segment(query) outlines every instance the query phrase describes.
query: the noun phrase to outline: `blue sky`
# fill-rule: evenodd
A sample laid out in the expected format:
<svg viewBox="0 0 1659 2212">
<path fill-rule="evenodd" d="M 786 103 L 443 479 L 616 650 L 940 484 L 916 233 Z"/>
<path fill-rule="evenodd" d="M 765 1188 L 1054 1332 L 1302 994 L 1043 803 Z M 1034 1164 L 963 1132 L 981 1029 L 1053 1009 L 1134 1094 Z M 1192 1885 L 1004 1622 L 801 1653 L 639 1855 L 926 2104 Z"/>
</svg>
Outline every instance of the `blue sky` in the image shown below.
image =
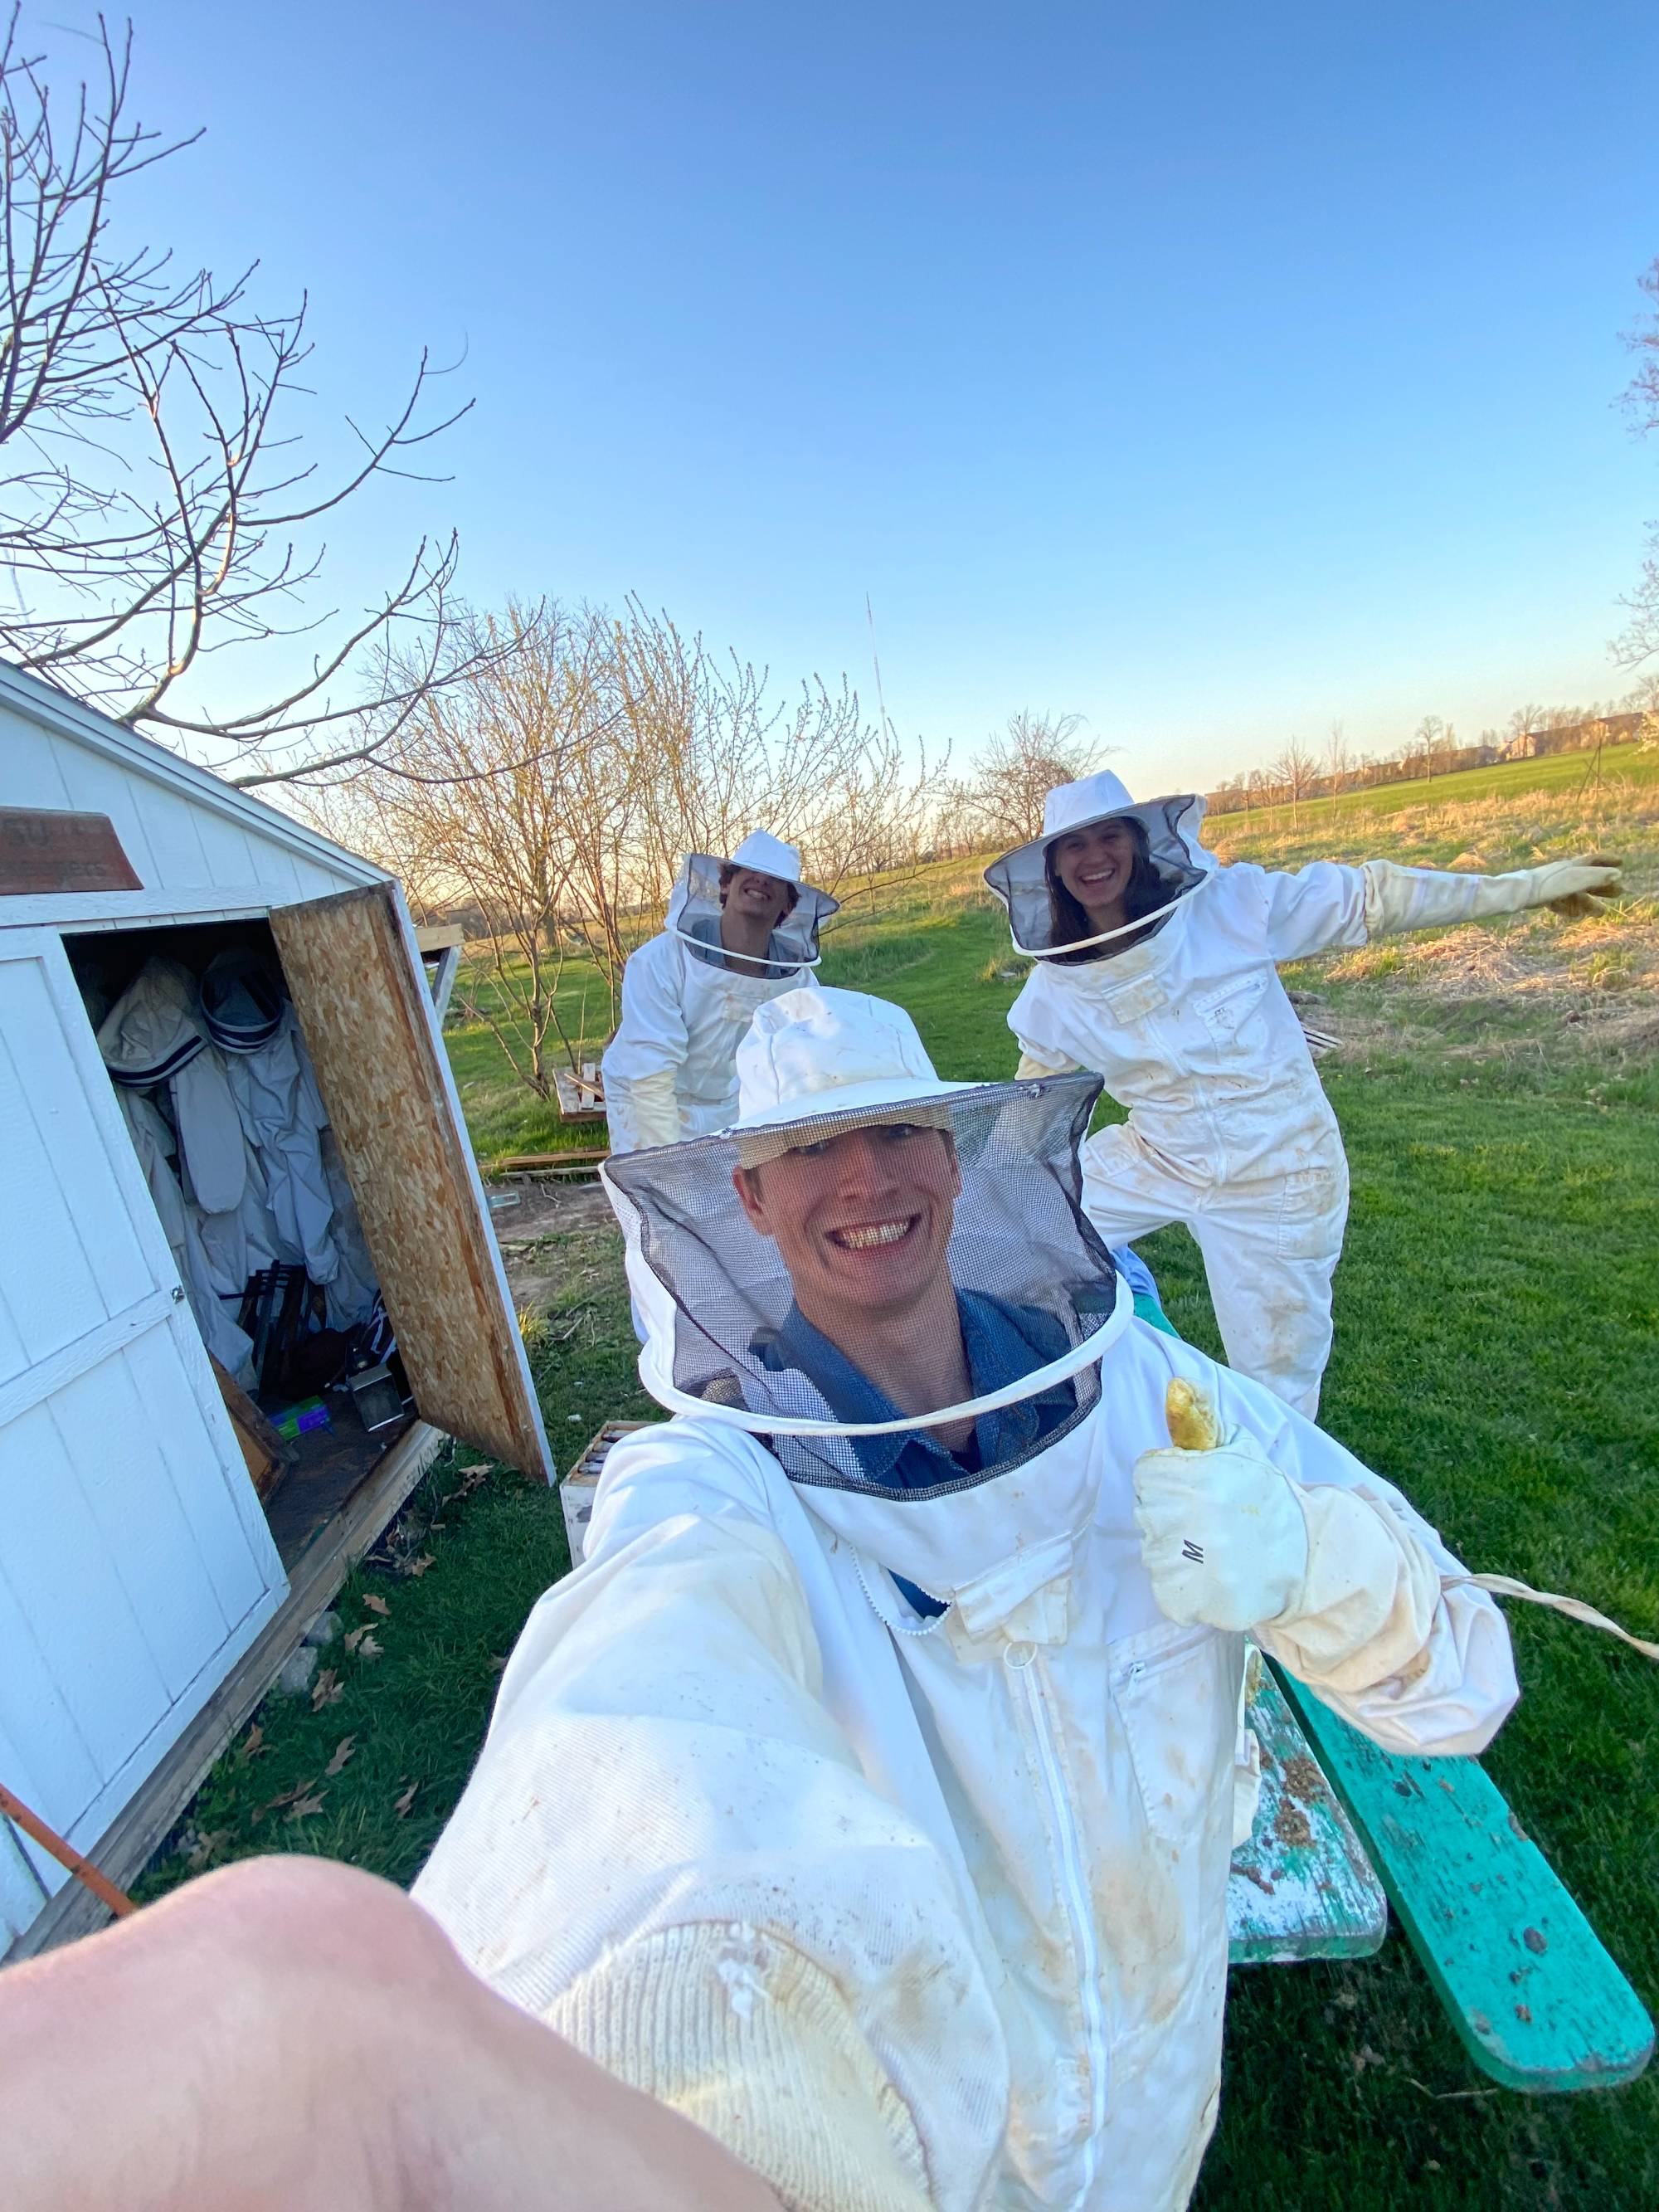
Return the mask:
<svg viewBox="0 0 1659 2212">
<path fill-rule="evenodd" d="M 1650 4 L 1358 6 L 799 4 L 401 4 L 136 0 L 137 106 L 149 120 L 209 137 L 147 187 L 149 226 L 192 262 L 263 258 L 265 297 L 311 291 L 321 413 L 387 401 L 422 343 L 467 357 L 455 386 L 478 405 L 448 445 L 449 485 L 399 488 L 338 533 L 337 590 L 367 594 L 423 521 L 460 526 L 469 591 L 614 600 L 630 590 L 785 677 L 843 670 L 869 690 L 868 592 L 894 721 L 959 754 L 1020 707 L 1081 712 L 1135 787 L 1209 782 L 1341 717 L 1358 747 L 1386 750 L 1429 711 L 1471 736 L 1521 702 L 1609 696 L 1629 686 L 1605 653 L 1659 497 L 1659 446 L 1634 443 L 1618 407 L 1640 270 L 1659 253 L 1659 10 Z M 89 10 L 33 13 L 62 73 Z"/>
</svg>

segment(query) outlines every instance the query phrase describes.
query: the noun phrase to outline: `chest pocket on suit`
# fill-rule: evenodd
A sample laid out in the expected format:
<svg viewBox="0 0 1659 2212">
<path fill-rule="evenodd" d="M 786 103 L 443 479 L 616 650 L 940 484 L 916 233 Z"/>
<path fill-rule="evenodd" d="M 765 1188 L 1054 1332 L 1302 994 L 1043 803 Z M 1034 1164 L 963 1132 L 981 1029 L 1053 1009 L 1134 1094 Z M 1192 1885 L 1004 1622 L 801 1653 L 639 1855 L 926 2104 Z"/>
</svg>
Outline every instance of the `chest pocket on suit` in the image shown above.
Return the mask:
<svg viewBox="0 0 1659 2212">
<path fill-rule="evenodd" d="M 1212 992 L 1193 1001 L 1194 1008 L 1216 1045 L 1226 1051 L 1266 1054 L 1271 1043 L 1265 1006 L 1269 980 L 1267 975 L 1258 973 L 1231 980 L 1224 989 Z"/>
<path fill-rule="evenodd" d="M 1196 1859 L 1200 1836 L 1223 1804 L 1229 1822 L 1237 1678 L 1242 1662 L 1242 1641 L 1206 1628 L 1171 1627 L 1144 1641 L 1138 1655 L 1114 1674 L 1114 1691 L 1149 1828 L 1154 1837 Z"/>
<path fill-rule="evenodd" d="M 1146 975 L 1102 994 L 1098 1003 L 1108 1021 L 1127 1029 L 1135 1027 L 1169 1007 L 1170 992 L 1166 976 L 1160 973 Z"/>
</svg>

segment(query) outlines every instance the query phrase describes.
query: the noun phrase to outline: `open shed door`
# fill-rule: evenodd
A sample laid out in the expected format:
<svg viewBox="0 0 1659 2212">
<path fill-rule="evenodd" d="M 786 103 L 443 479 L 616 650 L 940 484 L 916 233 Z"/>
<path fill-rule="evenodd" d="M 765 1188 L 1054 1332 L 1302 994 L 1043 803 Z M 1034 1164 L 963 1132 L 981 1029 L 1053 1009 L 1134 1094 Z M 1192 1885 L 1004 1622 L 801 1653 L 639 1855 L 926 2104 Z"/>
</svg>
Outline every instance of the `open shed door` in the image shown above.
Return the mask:
<svg viewBox="0 0 1659 2212">
<path fill-rule="evenodd" d="M 397 887 L 386 884 L 273 910 L 269 917 L 328 1115 L 353 1188 L 367 1242 L 419 1412 L 424 1419 L 527 1474 L 553 1480 L 549 1449 L 508 1290 L 447 1058 L 437 1034 L 411 926 Z"/>
</svg>

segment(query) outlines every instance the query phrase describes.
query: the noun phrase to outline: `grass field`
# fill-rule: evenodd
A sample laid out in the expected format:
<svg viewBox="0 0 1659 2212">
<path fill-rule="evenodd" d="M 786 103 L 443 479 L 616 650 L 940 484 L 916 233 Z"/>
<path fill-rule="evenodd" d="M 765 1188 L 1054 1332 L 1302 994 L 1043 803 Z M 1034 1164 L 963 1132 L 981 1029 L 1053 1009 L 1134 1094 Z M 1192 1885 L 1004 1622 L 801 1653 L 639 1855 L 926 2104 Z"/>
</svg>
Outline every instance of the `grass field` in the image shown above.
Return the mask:
<svg viewBox="0 0 1659 2212">
<path fill-rule="evenodd" d="M 1541 781 L 1492 770 L 1371 795 L 1299 830 L 1229 817 L 1223 849 L 1285 865 L 1332 853 L 1504 866 L 1586 846 L 1625 851 L 1637 896 L 1593 925 L 1534 920 L 1382 946 L 1291 974 L 1346 1044 L 1322 1069 L 1348 1145 L 1354 1200 L 1322 1419 L 1336 1435 L 1403 1486 L 1472 1563 L 1587 1596 L 1644 1635 L 1659 1634 L 1659 1097 L 1655 889 L 1659 886 L 1659 757 L 1647 755 L 1584 793 L 1555 761 L 1516 765 Z M 1640 2212 L 1659 2204 L 1659 2075 L 1611 2094 L 1534 2101 L 1491 2087 L 1466 2062 L 1408 1946 L 1396 1935 L 1375 1960 L 1341 1966 L 1249 1970 L 1233 1978 L 1223 2120 L 1195 2201 L 1208 2212 L 1394 2212 L 1394 2208 L 1566 2207 Z M 371 1632 L 349 1655 L 333 1648 L 337 1701 L 268 1700 L 253 1734 L 210 1778 L 174 1849 L 146 1877 L 147 1894 L 220 1859 L 268 1848 L 323 1850 L 407 1881 L 417 1868 L 476 1755 L 501 1662 L 534 1596 L 567 1565 L 556 1498 L 511 1475 L 465 1476 L 463 1452 L 441 1463 L 403 1527 L 353 1577 L 340 1603 L 346 1626 Z M 1652 2009 L 1659 2008 L 1659 1669 L 1589 1631 L 1516 1607 L 1510 1613 L 1525 1696 L 1486 1762 L 1526 1829 L 1540 1840 Z M 1012 1049 L 1002 1018 L 1018 983 L 1003 923 L 977 888 L 977 864 L 952 863 L 890 895 L 887 912 L 833 939 L 823 980 L 878 991 L 909 1006 L 945 1075 L 1006 1074 Z M 639 1396 L 615 1237 L 596 1231 L 553 1243 L 562 1284 L 535 1369 L 556 1451 L 566 1464 L 604 1417 L 650 1410 Z M 459 1033 L 453 1054 L 481 1151 L 542 1142 L 554 1133 L 513 1097 L 476 1035 Z M 1179 1328 L 1218 1351 L 1194 1247 L 1170 1230 L 1143 1243 Z"/>
</svg>

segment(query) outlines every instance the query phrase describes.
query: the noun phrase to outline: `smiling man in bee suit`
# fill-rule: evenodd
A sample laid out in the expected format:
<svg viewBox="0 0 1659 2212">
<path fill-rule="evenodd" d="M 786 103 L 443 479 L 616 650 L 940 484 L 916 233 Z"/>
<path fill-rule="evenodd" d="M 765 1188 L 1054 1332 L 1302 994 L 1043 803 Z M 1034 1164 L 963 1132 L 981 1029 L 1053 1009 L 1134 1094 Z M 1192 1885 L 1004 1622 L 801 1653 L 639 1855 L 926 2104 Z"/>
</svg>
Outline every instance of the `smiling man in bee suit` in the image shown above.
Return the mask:
<svg viewBox="0 0 1659 2212">
<path fill-rule="evenodd" d="M 1047 794 L 1042 835 L 994 862 L 984 879 L 1008 910 L 1015 947 L 1037 963 L 1008 1013 L 1025 1076 L 1082 1066 L 1097 1073 L 1129 1118 L 1094 1135 L 1085 1147 L 1084 1204 L 1109 1244 L 1126 1243 L 1173 1221 L 1184 1224 L 1199 1244 L 1228 1360 L 1313 1419 L 1332 1342 L 1332 1280 L 1343 1243 L 1350 1181 L 1341 1138 L 1276 964 L 1405 932 L 1548 907 L 1570 915 L 1590 913 L 1620 888 L 1616 864 L 1571 859 L 1496 876 L 1407 867 L 1376 859 L 1355 866 L 1320 860 L 1291 873 L 1219 861 L 1198 842 L 1206 801 L 1194 793 L 1136 803 L 1116 775 L 1105 770 Z"/>
<path fill-rule="evenodd" d="M 630 955 L 623 973 L 621 1024 L 601 1060 L 611 1151 L 621 1152 L 714 1130 L 732 1121 L 737 1103 L 736 1048 L 759 1005 L 801 982 L 819 957 L 818 931 L 838 902 L 802 882 L 799 849 L 763 830 L 748 835 L 726 860 L 697 854 L 686 857 L 671 898 L 664 930 Z"/>
<path fill-rule="evenodd" d="M 674 1417 L 615 1446 L 598 1492 L 585 1563 L 539 1602 L 508 1664 L 482 1759 L 414 1893 L 487 1982 L 630 2083 L 698 2122 L 769 2180 L 785 2205 L 823 2212 L 1059 2207 L 1158 2212 L 1186 2203 L 1218 2109 L 1237 1702 L 1246 1629 L 1356 1725 L 1396 1751 L 1474 1753 L 1486 1744 L 1516 1695 L 1505 1626 L 1484 1595 L 1442 1584 L 1457 1564 L 1397 1492 L 1267 1393 L 1140 1321 L 1079 1204 L 1077 1147 L 1099 1089 L 1088 1075 L 976 1086 L 938 1079 L 907 1014 L 861 994 L 802 988 L 763 1006 L 738 1054 L 742 1111 L 733 1131 L 611 1162 L 635 1298 L 650 1323 L 640 1374 Z M 1175 1376 L 1212 1395 L 1222 1447 L 1176 1450 L 1164 1409 Z"/>
</svg>

